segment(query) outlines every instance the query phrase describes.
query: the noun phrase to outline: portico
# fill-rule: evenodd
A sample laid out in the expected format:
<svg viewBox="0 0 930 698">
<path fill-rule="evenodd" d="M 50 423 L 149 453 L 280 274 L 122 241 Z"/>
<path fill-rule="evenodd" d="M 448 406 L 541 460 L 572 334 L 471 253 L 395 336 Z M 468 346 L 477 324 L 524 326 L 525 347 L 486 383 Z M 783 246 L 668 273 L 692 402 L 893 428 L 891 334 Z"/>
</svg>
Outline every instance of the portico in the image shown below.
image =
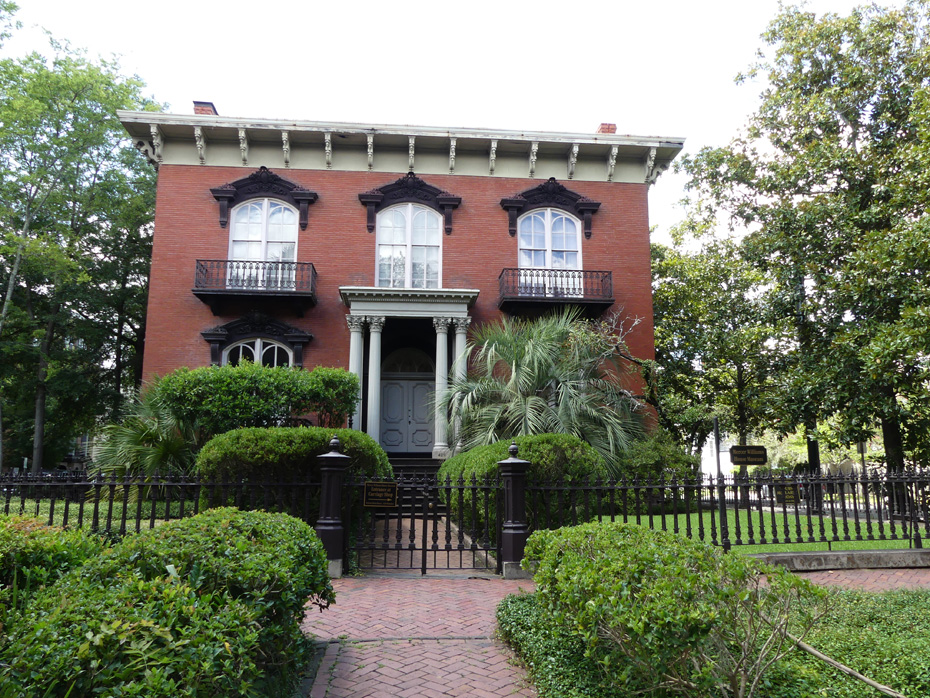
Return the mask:
<svg viewBox="0 0 930 698">
<path fill-rule="evenodd" d="M 428 451 L 433 458 L 444 459 L 450 455 L 447 431 L 447 416 L 435 403 L 434 395 L 441 395 L 449 385 L 450 369 L 454 378 L 464 377 L 466 369 L 465 353 L 467 332 L 471 319 L 468 313 L 478 297 L 478 289 L 407 289 L 372 287 L 340 287 L 342 301 L 351 310 L 346 320 L 350 331 L 349 370 L 359 377 L 361 387 L 357 405 L 355 425 L 362 427 L 361 415 L 365 415 L 364 430 L 389 451 L 395 448 L 415 452 L 428 448 L 427 440 L 433 441 Z M 430 359 L 425 352 L 416 348 L 416 337 L 406 337 L 401 334 L 390 335 L 391 357 L 404 356 L 404 347 L 410 347 L 406 362 L 389 366 L 389 374 L 383 374 L 386 358 L 383 348 L 385 334 L 392 332 L 392 320 L 401 333 L 411 326 L 424 327 L 430 321 L 435 338 L 433 361 L 432 391 L 426 389 L 425 363 Z M 424 428 L 423 420 L 424 410 L 428 410 L 432 418 L 431 430 Z M 410 432 L 407 438 L 397 435 L 404 419 Z M 368 370 L 363 371 L 366 343 L 368 350 Z M 449 334 L 455 335 L 450 363 Z M 417 360 L 416 356 L 425 356 L 427 360 Z M 422 321 L 417 323 L 403 322 L 410 320 Z"/>
</svg>

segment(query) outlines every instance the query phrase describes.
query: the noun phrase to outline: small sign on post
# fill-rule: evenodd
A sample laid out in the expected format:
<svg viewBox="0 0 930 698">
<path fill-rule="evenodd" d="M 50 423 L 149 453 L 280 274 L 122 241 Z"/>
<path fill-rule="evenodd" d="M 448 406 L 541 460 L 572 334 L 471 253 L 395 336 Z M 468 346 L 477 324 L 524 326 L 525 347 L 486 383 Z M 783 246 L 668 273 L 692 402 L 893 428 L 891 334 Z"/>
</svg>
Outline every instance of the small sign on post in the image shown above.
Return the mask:
<svg viewBox="0 0 930 698">
<path fill-rule="evenodd" d="M 397 482 L 365 482 L 364 489 L 363 506 L 371 508 L 396 508 L 398 503 L 397 486 Z"/>
<path fill-rule="evenodd" d="M 765 446 L 739 446 L 735 445 L 730 447 L 730 455 L 731 463 L 735 465 L 763 465 L 767 464 L 767 452 Z"/>
</svg>

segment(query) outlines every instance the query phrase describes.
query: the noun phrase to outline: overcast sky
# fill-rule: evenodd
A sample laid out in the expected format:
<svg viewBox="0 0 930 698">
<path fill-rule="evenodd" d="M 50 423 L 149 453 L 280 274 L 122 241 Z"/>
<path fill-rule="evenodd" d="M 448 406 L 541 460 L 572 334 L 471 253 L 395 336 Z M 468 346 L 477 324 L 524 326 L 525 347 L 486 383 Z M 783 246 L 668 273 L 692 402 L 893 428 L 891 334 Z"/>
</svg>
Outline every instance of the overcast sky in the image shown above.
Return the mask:
<svg viewBox="0 0 930 698">
<path fill-rule="evenodd" d="M 601 122 L 617 123 L 618 133 L 684 137 L 686 152 L 726 143 L 754 108 L 761 84 L 734 85 L 734 77 L 749 66 L 762 43 L 759 36 L 778 9 L 778 0 L 655 0 L 651 2 L 574 0 L 567 3 L 473 0 L 469 2 L 329 2 L 282 0 L 267 2 L 168 0 L 147 3 L 118 0 L 17 0 L 24 29 L 3 51 L 8 54 L 45 46 L 37 25 L 95 55 L 119 55 L 124 72 L 138 74 L 147 84 L 151 95 L 175 113 L 192 114 L 192 100 L 214 101 L 220 115 L 377 123 L 592 133 Z M 650 193 L 651 220 L 663 233 L 682 216 L 675 204 L 681 197 L 685 178 L 666 172 Z M 858 3 L 847 0 L 811 0 L 810 10 L 845 14 Z"/>
</svg>

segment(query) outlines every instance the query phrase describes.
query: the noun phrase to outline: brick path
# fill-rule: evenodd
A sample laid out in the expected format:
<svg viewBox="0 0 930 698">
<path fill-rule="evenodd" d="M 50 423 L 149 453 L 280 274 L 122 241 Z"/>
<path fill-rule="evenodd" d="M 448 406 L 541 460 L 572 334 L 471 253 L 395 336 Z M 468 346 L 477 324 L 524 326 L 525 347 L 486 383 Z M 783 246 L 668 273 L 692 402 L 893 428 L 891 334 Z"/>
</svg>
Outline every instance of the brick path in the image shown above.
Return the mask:
<svg viewBox="0 0 930 698">
<path fill-rule="evenodd" d="M 532 582 L 484 578 L 387 574 L 379 576 L 333 580 L 338 602 L 322 613 L 310 610 L 302 627 L 319 641 L 329 643 L 307 698 L 359 698 L 472 696 L 479 698 L 537 695 L 527 684 L 523 670 L 514 665 L 509 649 L 492 637 L 495 627 L 494 612 L 499 601 L 508 594 L 533 588 Z"/>
<path fill-rule="evenodd" d="M 838 570 L 798 573 L 816 584 L 869 591 L 882 591 L 894 589 L 930 588 L 930 569 L 922 568 L 918 569 L 874 569 Z"/>
</svg>

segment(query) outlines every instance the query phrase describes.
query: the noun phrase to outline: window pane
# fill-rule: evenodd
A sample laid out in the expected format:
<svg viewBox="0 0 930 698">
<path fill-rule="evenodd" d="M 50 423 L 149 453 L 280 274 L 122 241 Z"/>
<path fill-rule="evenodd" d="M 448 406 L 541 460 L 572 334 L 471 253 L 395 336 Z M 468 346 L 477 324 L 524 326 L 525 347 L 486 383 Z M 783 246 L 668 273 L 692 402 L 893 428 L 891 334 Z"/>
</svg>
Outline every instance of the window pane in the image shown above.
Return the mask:
<svg viewBox="0 0 930 698">
<path fill-rule="evenodd" d="M 406 246 L 379 245 L 379 274 L 378 285 L 388 287 L 401 287 L 405 286 L 406 260 Z"/>
<path fill-rule="evenodd" d="M 296 240 L 297 234 L 297 226 L 296 215 L 291 209 L 279 204 L 272 204 L 270 211 L 268 225 L 268 239 L 278 241 L 292 241 Z"/>
<path fill-rule="evenodd" d="M 266 343 L 262 351 L 262 365 L 267 367 L 290 366 L 290 361 L 289 352 L 279 345 L 270 342 Z"/>
<path fill-rule="evenodd" d="M 418 207 L 414 207 L 412 230 L 412 244 L 417 245 L 438 245 L 440 241 L 440 232 L 439 215 L 430 210 Z"/>
</svg>

